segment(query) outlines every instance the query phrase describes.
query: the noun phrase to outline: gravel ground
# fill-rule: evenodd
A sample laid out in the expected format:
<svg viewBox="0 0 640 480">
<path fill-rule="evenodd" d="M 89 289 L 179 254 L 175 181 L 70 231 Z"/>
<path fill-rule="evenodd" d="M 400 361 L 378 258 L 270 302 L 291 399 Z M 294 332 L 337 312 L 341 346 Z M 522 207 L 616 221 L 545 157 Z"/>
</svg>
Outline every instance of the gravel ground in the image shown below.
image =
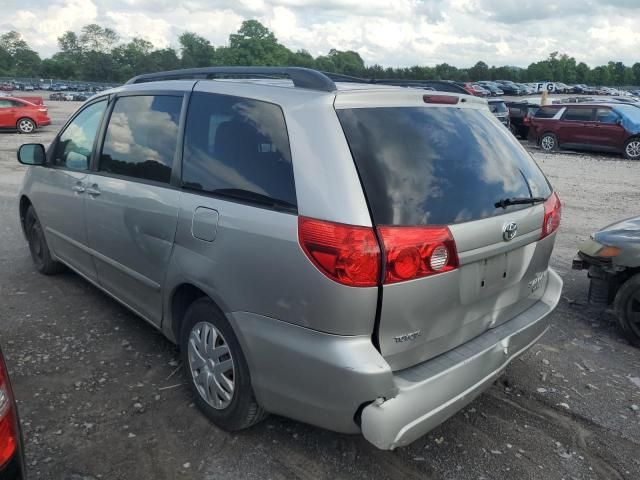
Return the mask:
<svg viewBox="0 0 640 480">
<path fill-rule="evenodd" d="M 551 328 L 537 345 L 510 366 L 498 382 L 463 411 L 409 447 L 392 452 L 378 451 L 359 436 L 341 435 L 275 416 L 248 431 L 230 435 L 217 429 L 198 413 L 184 385 L 176 348 L 152 328 L 71 272 L 48 278 L 35 273 L 17 219 L 16 196 L 24 169 L 15 161 L 15 149 L 24 141 L 48 142 L 78 103 L 49 102 L 53 124 L 30 136 L 0 132 L 0 339 L 11 370 L 22 419 L 30 479 L 133 479 L 304 478 L 509 479 L 640 479 L 640 411 L 640 351 L 629 346 L 618 334 L 609 311 L 586 305 L 587 275 L 569 270 L 577 243 L 598 227 L 627 216 L 637 215 L 640 202 L 640 165 L 612 156 L 570 153 L 544 154 L 532 149 L 533 154 L 556 188 L 564 204 L 562 224 L 552 262 L 566 282 L 562 302 L 553 315 Z"/>
</svg>

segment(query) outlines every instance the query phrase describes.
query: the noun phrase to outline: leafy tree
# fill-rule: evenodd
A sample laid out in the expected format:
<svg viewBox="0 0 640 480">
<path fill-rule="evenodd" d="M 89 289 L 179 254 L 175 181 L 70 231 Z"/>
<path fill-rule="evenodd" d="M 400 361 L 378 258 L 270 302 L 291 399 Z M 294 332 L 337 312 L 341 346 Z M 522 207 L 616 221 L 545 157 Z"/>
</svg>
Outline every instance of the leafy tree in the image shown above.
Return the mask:
<svg viewBox="0 0 640 480">
<path fill-rule="evenodd" d="M 83 27 L 80 35 L 78 38 L 78 43 L 81 50 L 86 53 L 89 52 L 96 52 L 104 54 L 108 54 L 117 43 L 119 38 L 116 32 L 108 28 L 104 28 L 97 24 L 90 24 Z"/>
<path fill-rule="evenodd" d="M 181 46 L 181 50 L 182 60 L 181 58 L 182 67 L 186 68 L 210 66 L 213 62 L 215 50 L 208 40 L 203 37 L 192 32 L 186 32 L 179 36 L 179 42 Z"/>
<path fill-rule="evenodd" d="M 245 20 L 236 34 L 231 34 L 229 38 L 228 60 L 230 64 L 241 65 L 264 65 L 268 66 L 285 65 L 289 55 L 289 50 L 278 42 L 274 34 L 260 23 L 256 20 Z"/>
<path fill-rule="evenodd" d="M 589 83 L 591 75 L 591 69 L 584 62 L 580 62 L 576 67 L 576 82 L 584 84 Z"/>
<path fill-rule="evenodd" d="M 487 64 L 482 61 L 478 61 L 475 65 L 468 70 L 468 72 L 470 79 L 475 81 L 480 80 L 490 80 L 489 68 Z"/>
</svg>

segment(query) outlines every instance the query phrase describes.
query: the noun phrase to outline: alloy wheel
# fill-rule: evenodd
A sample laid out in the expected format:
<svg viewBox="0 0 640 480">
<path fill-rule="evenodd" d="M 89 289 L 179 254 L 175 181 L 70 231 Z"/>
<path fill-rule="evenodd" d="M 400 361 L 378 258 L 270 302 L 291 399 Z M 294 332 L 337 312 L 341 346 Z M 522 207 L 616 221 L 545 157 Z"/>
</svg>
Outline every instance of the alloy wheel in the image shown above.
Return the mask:
<svg viewBox="0 0 640 480">
<path fill-rule="evenodd" d="M 18 125 L 18 129 L 23 133 L 30 133 L 34 130 L 35 126 L 33 122 L 27 119 L 23 119 L 19 121 Z"/>
<path fill-rule="evenodd" d="M 640 158 L 640 140 L 635 140 L 628 143 L 625 149 L 628 156 L 629 157 L 634 159 L 639 158 Z"/>
<path fill-rule="evenodd" d="M 541 146 L 543 150 L 552 150 L 555 146 L 555 140 L 552 136 L 549 135 L 545 136 L 541 139 Z"/>
<path fill-rule="evenodd" d="M 234 396 L 234 381 L 235 375 L 234 362 L 227 342 L 219 330 L 212 324 L 206 321 L 197 323 L 191 330 L 188 341 L 188 354 L 189 368 L 196 388 L 203 399 L 212 407 L 219 410 L 228 407 Z"/>
</svg>

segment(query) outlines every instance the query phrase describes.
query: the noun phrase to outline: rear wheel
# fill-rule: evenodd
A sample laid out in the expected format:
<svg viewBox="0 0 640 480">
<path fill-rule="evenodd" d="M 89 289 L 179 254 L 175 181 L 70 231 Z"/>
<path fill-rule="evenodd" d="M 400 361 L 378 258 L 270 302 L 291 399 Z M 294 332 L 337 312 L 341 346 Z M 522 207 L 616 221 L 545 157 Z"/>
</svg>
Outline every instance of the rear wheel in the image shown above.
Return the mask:
<svg viewBox="0 0 640 480">
<path fill-rule="evenodd" d="M 619 289 L 614 302 L 619 326 L 629 341 L 634 345 L 640 347 L 640 274 L 636 274 L 624 283 Z"/>
<path fill-rule="evenodd" d="M 201 298 L 192 303 L 187 310 L 181 330 L 181 355 L 190 387 L 193 392 L 199 409 L 217 426 L 230 432 L 247 428 L 259 422 L 266 416 L 266 412 L 258 405 L 251 384 L 249 369 L 240 345 L 230 325 L 224 316 L 208 298 Z"/>
<path fill-rule="evenodd" d="M 635 160 L 640 160 L 640 137 L 636 137 L 631 139 L 626 142 L 624 152 L 624 157 L 628 159 Z"/>
<path fill-rule="evenodd" d="M 549 152 L 553 151 L 557 149 L 557 139 L 555 135 L 551 133 L 545 133 L 540 139 L 540 146 L 542 150 Z"/>
<path fill-rule="evenodd" d="M 29 206 L 26 212 L 24 222 L 24 227 L 32 259 L 37 270 L 42 274 L 49 275 L 59 273 L 64 270 L 64 266 L 53 259 L 47 244 L 43 229 L 35 212 L 33 206 Z"/>
<path fill-rule="evenodd" d="M 21 118 L 17 123 L 16 125 L 19 133 L 27 134 L 30 133 L 34 132 L 36 128 L 35 122 L 28 118 Z"/>
</svg>

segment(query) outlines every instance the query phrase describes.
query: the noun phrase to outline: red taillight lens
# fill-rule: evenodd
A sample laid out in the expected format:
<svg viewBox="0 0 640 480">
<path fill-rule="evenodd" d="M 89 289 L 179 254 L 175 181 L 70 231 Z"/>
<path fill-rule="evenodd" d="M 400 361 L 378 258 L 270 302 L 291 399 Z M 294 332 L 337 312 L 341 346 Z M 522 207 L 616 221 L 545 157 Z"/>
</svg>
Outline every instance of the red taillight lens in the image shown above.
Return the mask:
<svg viewBox="0 0 640 480">
<path fill-rule="evenodd" d="M 385 276 L 384 283 L 393 283 L 428 276 L 453 270 L 459 265 L 455 243 L 450 231 L 447 227 L 433 226 L 424 227 L 378 227 L 384 247 L 386 260 Z"/>
<path fill-rule="evenodd" d="M 425 103 L 436 104 L 457 104 L 459 100 L 458 96 L 446 95 L 423 95 L 423 100 Z"/>
<path fill-rule="evenodd" d="M 328 277 L 342 284 L 355 287 L 366 287 L 378 285 L 380 272 L 380 250 L 373 229 L 369 227 L 352 226 L 307 218 L 299 216 L 298 227 L 299 243 L 310 260 Z"/>
<path fill-rule="evenodd" d="M 554 191 L 551 196 L 544 202 L 544 219 L 542 227 L 541 239 L 549 235 L 558 229 L 561 221 L 561 203 L 559 198 Z"/>
<path fill-rule="evenodd" d="M 6 464 L 12 457 L 17 450 L 18 440 L 18 435 L 16 422 L 16 418 L 13 406 L 13 399 L 11 390 L 8 381 L 8 376 L 4 362 L 0 355 L 0 467 Z"/>
</svg>

